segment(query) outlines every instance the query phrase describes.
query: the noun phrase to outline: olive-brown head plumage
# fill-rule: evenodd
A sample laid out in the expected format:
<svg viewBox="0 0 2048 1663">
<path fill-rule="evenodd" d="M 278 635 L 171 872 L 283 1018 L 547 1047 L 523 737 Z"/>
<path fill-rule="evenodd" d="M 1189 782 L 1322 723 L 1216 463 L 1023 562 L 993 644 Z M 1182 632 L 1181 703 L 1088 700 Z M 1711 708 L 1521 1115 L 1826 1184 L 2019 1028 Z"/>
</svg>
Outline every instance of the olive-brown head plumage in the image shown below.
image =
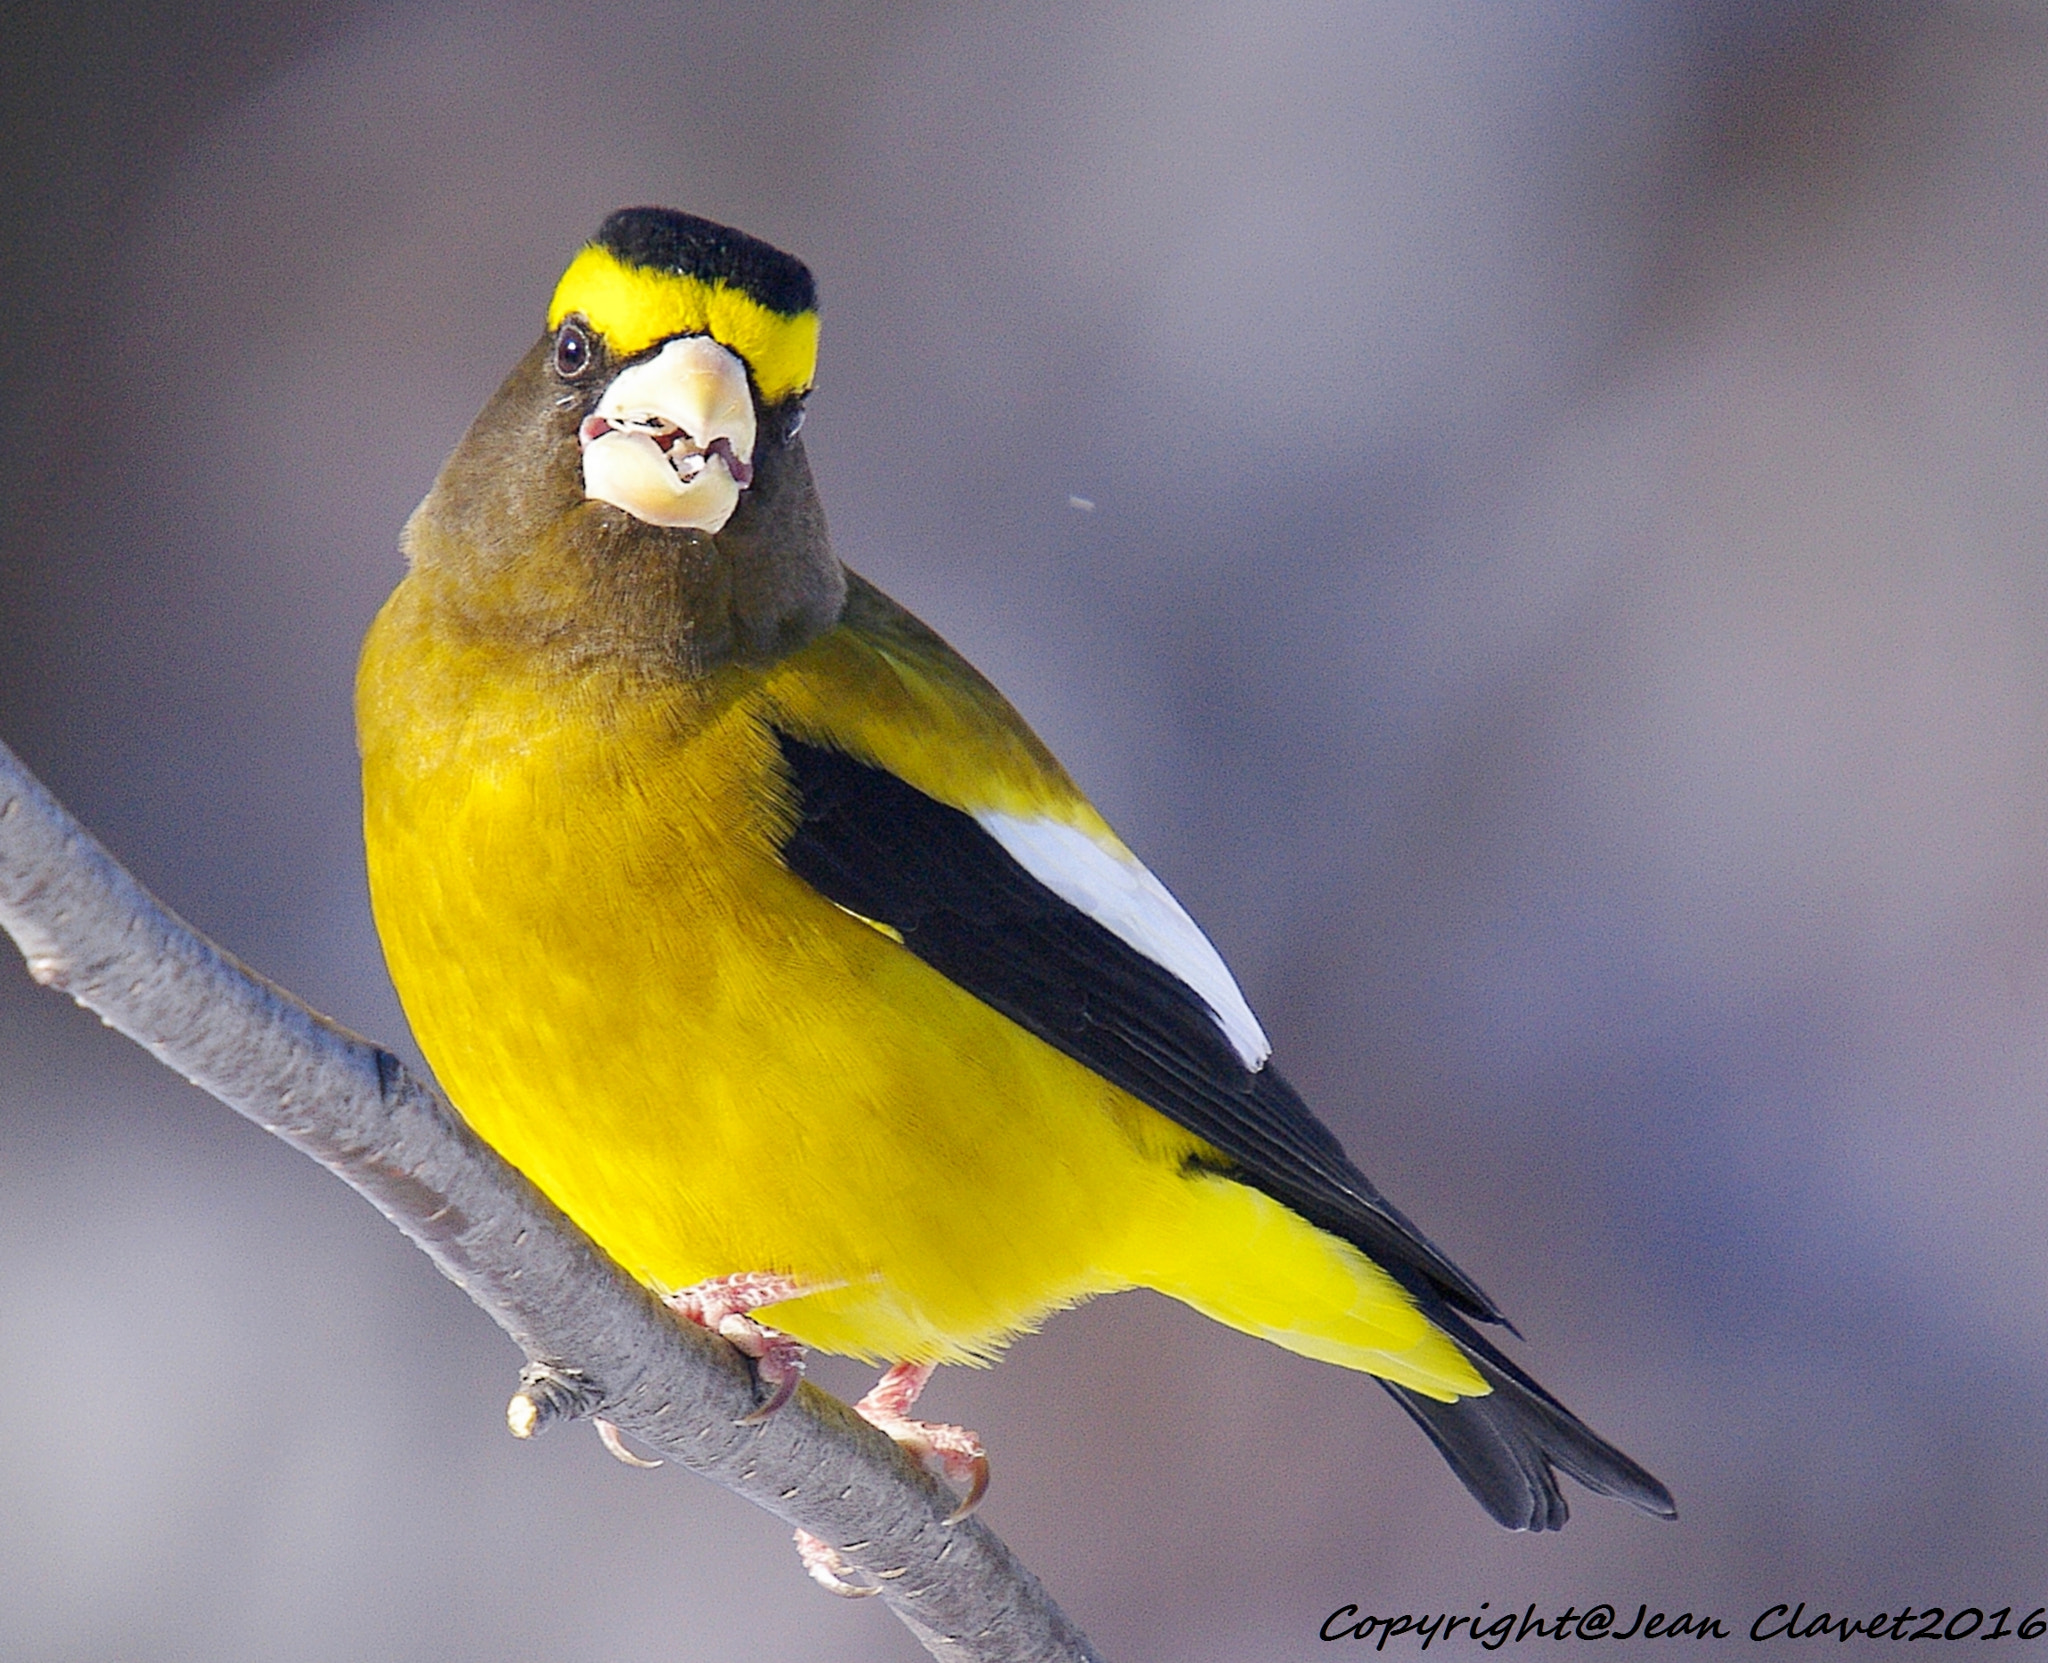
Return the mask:
<svg viewBox="0 0 2048 1663">
<path fill-rule="evenodd" d="M 405 532 L 415 576 L 470 627 L 529 640 L 536 651 L 567 661 L 621 656 L 650 671 L 698 675 L 730 662 L 760 662 L 790 651 L 836 621 L 847 593 L 797 431 L 814 372 L 818 323 L 811 277 L 802 264 L 757 239 L 669 209 L 637 208 L 614 213 L 566 271 L 550 306 L 548 330 L 515 367 L 456 448 Z"/>
</svg>

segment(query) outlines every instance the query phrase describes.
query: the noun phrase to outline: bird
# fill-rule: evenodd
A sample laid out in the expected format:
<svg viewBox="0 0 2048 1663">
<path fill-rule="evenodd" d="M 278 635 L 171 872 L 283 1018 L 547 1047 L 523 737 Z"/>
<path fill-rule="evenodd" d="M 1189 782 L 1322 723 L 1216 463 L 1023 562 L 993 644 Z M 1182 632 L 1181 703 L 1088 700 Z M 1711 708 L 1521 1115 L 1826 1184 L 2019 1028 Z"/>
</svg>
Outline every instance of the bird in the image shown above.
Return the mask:
<svg viewBox="0 0 2048 1663">
<path fill-rule="evenodd" d="M 973 1433 L 908 1415 L 937 1365 L 986 1363 L 1060 1309 L 1128 1288 L 1151 1288 L 1241 1332 L 1378 1379 L 1489 1515 L 1512 1530 L 1555 1530 L 1569 1514 L 1557 1475 L 1657 1516 L 1676 1516 L 1669 1490 L 1550 1395 L 1485 1329 L 1510 1326 L 1494 1302 L 1369 1181 L 1272 1062 L 1268 1037 L 1211 940 L 1108 824 L 1008 701 L 937 634 L 836 557 L 800 433 L 820 343 L 816 283 L 803 262 L 746 233 L 669 208 L 613 212 L 567 264 L 536 339 L 460 440 L 401 534 L 407 568 L 365 638 L 356 693 L 369 888 L 390 973 L 420 1047 L 463 1118 L 632 1276 L 753 1357 L 768 1414 L 793 1391 L 807 1347 L 887 1366 L 859 1409 L 973 1503 L 987 1484 L 987 1454 Z"/>
</svg>

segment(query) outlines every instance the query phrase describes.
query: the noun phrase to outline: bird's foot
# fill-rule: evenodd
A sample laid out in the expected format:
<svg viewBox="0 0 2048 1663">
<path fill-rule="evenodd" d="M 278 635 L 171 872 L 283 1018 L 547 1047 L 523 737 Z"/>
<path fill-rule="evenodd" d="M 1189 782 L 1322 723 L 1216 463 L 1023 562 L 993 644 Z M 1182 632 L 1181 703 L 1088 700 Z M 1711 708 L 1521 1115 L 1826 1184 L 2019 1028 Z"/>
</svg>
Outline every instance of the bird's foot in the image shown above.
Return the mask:
<svg viewBox="0 0 2048 1663">
<path fill-rule="evenodd" d="M 844 1598 L 865 1598 L 880 1593 L 880 1583 L 867 1572 L 848 1565 L 837 1550 L 810 1532 L 798 1528 L 793 1535 L 801 1563 L 808 1574 L 829 1592 Z"/>
<path fill-rule="evenodd" d="M 986 1450 L 977 1435 L 961 1426 L 911 1419 L 907 1415 L 935 1370 L 932 1364 L 899 1363 L 891 1367 L 865 1396 L 853 1405 L 856 1412 L 911 1453 L 925 1470 L 962 1496 L 948 1523 L 964 1519 L 980 1505 L 989 1485 L 990 1471 Z"/>
<path fill-rule="evenodd" d="M 989 1465 L 984 1446 L 975 1434 L 959 1426 L 910 1419 L 905 1412 L 914 1405 L 935 1369 L 931 1364 L 900 1363 L 891 1367 L 868 1393 L 852 1406 L 857 1413 L 912 1454 L 922 1467 L 962 1497 L 947 1523 L 966 1518 L 981 1503 L 989 1483 Z M 801 1563 L 810 1577 L 833 1594 L 848 1598 L 867 1598 L 881 1591 L 881 1581 L 872 1573 L 848 1564 L 839 1551 L 808 1531 L 798 1529 L 793 1535 Z"/>
<path fill-rule="evenodd" d="M 666 1302 L 676 1313 L 724 1338 L 754 1362 L 757 1377 L 770 1396 L 738 1424 L 758 1425 L 786 1405 L 804 1376 L 805 1362 L 803 1347 L 793 1339 L 757 1321 L 749 1314 L 754 1310 L 815 1291 L 786 1276 L 764 1272 L 746 1272 L 707 1280 L 669 1295 Z"/>
</svg>

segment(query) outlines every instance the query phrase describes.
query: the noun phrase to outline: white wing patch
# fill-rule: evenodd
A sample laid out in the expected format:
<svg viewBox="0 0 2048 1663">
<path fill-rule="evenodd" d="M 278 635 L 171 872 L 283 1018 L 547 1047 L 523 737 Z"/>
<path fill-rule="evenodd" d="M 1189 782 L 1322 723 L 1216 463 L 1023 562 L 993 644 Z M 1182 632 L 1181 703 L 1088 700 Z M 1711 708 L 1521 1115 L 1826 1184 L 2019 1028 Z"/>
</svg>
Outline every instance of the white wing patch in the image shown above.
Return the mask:
<svg viewBox="0 0 2048 1663">
<path fill-rule="evenodd" d="M 1211 942 L 1159 880 L 1136 858 L 1105 847 L 1084 831 L 1055 820 L 987 812 L 975 816 L 981 825 L 1036 879 L 1185 983 L 1204 1003 L 1248 1069 L 1258 1071 L 1270 1055 L 1271 1046 L 1232 975 Z"/>
</svg>

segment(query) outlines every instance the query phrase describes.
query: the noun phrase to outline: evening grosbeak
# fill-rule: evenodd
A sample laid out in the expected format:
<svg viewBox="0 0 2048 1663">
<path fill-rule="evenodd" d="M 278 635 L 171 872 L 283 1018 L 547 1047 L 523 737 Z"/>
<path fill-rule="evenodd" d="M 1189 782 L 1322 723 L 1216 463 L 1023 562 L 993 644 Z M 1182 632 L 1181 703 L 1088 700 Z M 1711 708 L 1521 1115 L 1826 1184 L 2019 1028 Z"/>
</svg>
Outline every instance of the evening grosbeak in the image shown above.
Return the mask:
<svg viewBox="0 0 2048 1663">
<path fill-rule="evenodd" d="M 567 267 L 537 340 L 474 422 L 404 531 L 409 570 L 368 633 L 357 690 L 370 887 L 391 972 L 421 1046 L 462 1115 L 626 1270 L 747 1349 L 774 1404 L 794 1387 L 804 1345 L 894 1365 L 862 1410 L 977 1499 L 987 1464 L 973 1435 L 906 1416 L 934 1364 L 986 1362 L 1058 1309 L 1119 1289 L 1151 1287 L 1249 1335 L 1378 1378 L 1493 1518 L 1514 1529 L 1556 1529 L 1568 1514 L 1555 1474 L 1669 1517 L 1665 1487 L 1571 1414 L 1480 1331 L 1504 1320 L 1492 1301 L 1372 1186 L 1270 1061 L 1267 1037 L 1215 948 L 998 692 L 934 633 L 835 558 L 798 429 L 817 360 L 818 317 L 809 270 L 760 240 L 675 211 L 616 212 Z"/>
</svg>

